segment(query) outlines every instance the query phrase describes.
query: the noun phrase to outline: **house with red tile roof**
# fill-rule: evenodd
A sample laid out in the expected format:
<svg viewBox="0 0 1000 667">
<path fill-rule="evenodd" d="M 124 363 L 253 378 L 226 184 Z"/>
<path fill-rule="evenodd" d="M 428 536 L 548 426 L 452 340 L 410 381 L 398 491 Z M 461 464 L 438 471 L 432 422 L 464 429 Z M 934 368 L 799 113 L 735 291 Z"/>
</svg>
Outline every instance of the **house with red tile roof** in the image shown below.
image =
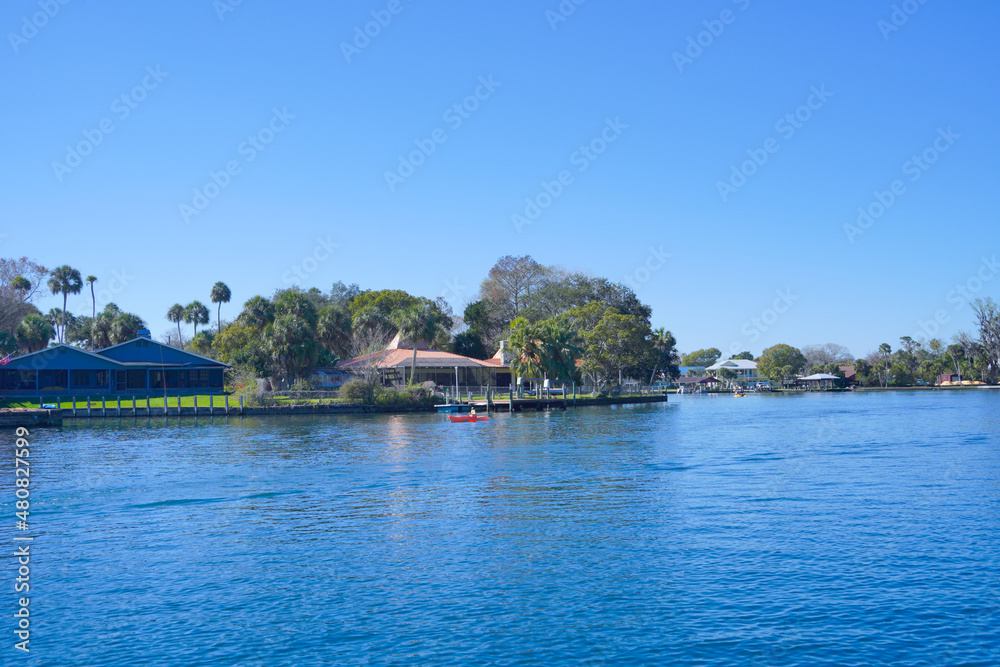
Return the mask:
<svg viewBox="0 0 1000 667">
<path fill-rule="evenodd" d="M 361 374 L 364 369 L 377 368 L 384 384 L 402 386 L 412 382 L 419 384 L 430 381 L 440 386 L 478 387 L 487 385 L 505 387 L 511 384 L 511 374 L 503 345 L 492 359 L 480 360 L 456 354 L 432 349 L 423 341 L 416 341 L 416 373 L 413 377 L 414 343 L 397 334 L 384 350 L 341 362 L 336 368 L 355 374 Z"/>
</svg>

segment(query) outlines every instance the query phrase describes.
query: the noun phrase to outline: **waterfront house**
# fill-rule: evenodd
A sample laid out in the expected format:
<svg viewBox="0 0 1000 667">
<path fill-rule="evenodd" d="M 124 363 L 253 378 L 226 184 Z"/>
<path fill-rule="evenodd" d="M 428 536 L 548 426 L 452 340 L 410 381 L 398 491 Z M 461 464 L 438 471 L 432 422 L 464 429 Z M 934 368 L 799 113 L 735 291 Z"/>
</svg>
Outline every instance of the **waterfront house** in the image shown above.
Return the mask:
<svg viewBox="0 0 1000 667">
<path fill-rule="evenodd" d="M 228 368 L 227 364 L 151 340 L 149 330 L 140 330 L 134 340 L 93 352 L 62 344 L 56 345 L 41 351 L 13 358 L 8 364 L 0 368 L 0 397 L 59 397 L 116 395 L 136 396 L 222 393 L 224 384 L 224 371 Z"/>
<path fill-rule="evenodd" d="M 404 386 L 412 382 L 417 384 L 432 382 L 439 386 L 477 387 L 481 386 L 506 387 L 511 384 L 511 375 L 503 346 L 492 359 L 480 360 L 447 352 L 432 349 L 423 341 L 416 341 L 416 375 L 412 371 L 414 344 L 397 334 L 384 350 L 338 363 L 337 369 L 359 376 L 373 367 L 377 371 L 384 385 Z"/>
<path fill-rule="evenodd" d="M 758 366 L 757 362 L 751 360 L 737 359 L 731 359 L 717 362 L 706 369 L 709 373 L 716 374 L 723 370 L 729 370 L 736 374 L 736 380 L 742 384 L 750 384 L 761 380 L 757 370 Z"/>
</svg>

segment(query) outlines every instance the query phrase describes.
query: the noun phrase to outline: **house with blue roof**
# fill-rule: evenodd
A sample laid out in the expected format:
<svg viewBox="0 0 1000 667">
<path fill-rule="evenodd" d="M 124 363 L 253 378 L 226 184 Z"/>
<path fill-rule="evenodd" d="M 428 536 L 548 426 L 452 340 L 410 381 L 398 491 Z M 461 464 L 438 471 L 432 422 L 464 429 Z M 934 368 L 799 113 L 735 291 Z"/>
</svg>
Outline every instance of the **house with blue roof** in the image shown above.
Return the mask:
<svg viewBox="0 0 1000 667">
<path fill-rule="evenodd" d="M 0 397 L 88 396 L 99 395 L 144 396 L 223 393 L 224 373 L 229 366 L 224 363 L 152 340 L 148 330 L 140 330 L 134 340 L 93 352 L 62 344 L 37 352 L 16 357 L 0 368 Z"/>
</svg>

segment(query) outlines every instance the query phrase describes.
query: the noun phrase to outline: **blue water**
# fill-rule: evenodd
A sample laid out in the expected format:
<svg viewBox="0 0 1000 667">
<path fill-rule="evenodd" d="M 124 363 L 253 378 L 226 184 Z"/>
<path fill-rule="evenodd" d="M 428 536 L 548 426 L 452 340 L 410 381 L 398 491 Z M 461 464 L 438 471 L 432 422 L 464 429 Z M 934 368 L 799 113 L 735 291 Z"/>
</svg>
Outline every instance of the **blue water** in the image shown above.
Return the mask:
<svg viewBox="0 0 1000 667">
<path fill-rule="evenodd" d="M 14 653 L 9 612 L 2 664 L 78 665 L 1000 665 L 1000 392 L 983 392 L 675 398 L 670 404 L 497 416 L 490 423 L 450 425 L 439 415 L 275 419 L 81 422 L 33 433 L 31 656 Z M 3 483 L 4 512 L 13 515 L 11 484 Z M 3 608 L 15 611 L 14 594 L 6 593 Z"/>
</svg>

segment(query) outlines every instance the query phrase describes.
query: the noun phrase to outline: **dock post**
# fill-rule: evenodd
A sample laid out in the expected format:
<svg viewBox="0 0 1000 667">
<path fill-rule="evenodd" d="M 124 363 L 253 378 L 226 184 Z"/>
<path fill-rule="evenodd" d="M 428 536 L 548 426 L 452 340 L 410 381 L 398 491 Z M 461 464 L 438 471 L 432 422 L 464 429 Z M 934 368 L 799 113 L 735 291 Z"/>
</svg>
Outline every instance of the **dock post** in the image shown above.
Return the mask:
<svg viewBox="0 0 1000 667">
<path fill-rule="evenodd" d="M 147 393 L 146 400 L 147 414 L 147 418 L 151 416 L 151 408 L 150 397 Z"/>
<path fill-rule="evenodd" d="M 88 417 L 92 417 L 92 410 L 91 401 L 89 395 L 87 397 L 87 411 Z"/>
<path fill-rule="evenodd" d="M 227 416 L 229 413 L 229 394 L 225 394 L 225 409 Z"/>
<path fill-rule="evenodd" d="M 214 395 L 210 395 L 210 406 L 209 404 L 210 411 L 210 415 L 214 416 Z"/>
<path fill-rule="evenodd" d="M 120 395 L 116 396 L 117 408 L 117 416 L 121 417 L 121 400 Z"/>
<path fill-rule="evenodd" d="M 243 416 L 244 404 L 244 397 L 241 395 L 239 399 L 240 413 L 241 416 Z"/>
<path fill-rule="evenodd" d="M 106 397 L 102 396 L 101 402 L 102 408 L 102 418 L 106 418 Z"/>
</svg>

